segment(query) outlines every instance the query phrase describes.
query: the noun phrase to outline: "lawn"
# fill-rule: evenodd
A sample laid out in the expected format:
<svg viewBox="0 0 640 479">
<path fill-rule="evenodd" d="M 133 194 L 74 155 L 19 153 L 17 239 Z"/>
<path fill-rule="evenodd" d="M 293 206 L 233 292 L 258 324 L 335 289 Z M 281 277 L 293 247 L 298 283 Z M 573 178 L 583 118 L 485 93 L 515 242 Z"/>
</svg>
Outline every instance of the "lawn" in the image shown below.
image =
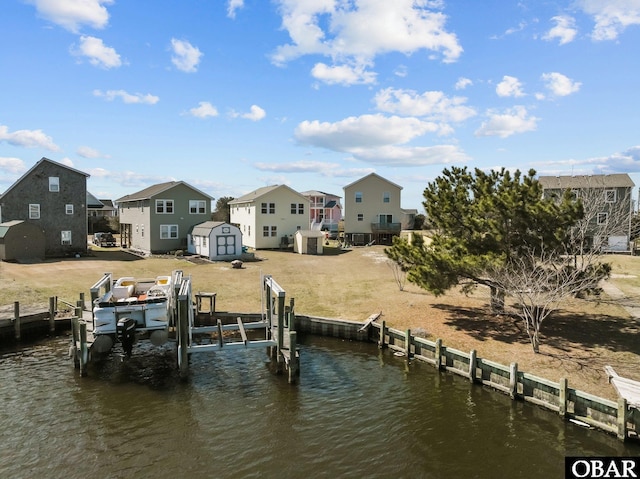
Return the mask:
<svg viewBox="0 0 640 479">
<path fill-rule="evenodd" d="M 517 361 L 519 369 L 555 381 L 567 377 L 571 387 L 612 399 L 617 398 L 602 369 L 606 364 L 612 365 L 619 374 L 640 380 L 640 320 L 632 317 L 624 306 L 640 304 L 640 257 L 613 255 L 604 258 L 612 263 L 614 273 L 610 282 L 625 294 L 624 301 L 604 297 L 598 301 L 570 300 L 542 324 L 540 354 L 533 353 L 522 323 L 510 315 L 491 315 L 488 309 L 488 292 L 480 287 L 469 297 L 455 290 L 438 298 L 408 283 L 401 292 L 381 245 L 341 251 L 336 248 L 325 248 L 325 254 L 320 256 L 303 255 L 280 251 L 257 251 L 257 261 L 245 262 L 241 269 L 235 269 L 227 262 L 194 262 L 175 256 L 141 258 L 118 250 L 93 247 L 91 256 L 29 264 L 0 263 L 0 305 L 11 309 L 15 300 L 25 305 L 38 303 L 46 307 L 50 295 L 74 303 L 82 291 L 89 299 L 89 289 L 106 271 L 118 276 L 152 277 L 178 269 L 191 276 L 194 291 L 217 292 L 217 310 L 240 312 L 259 312 L 261 308 L 260 279 L 263 274 L 271 275 L 287 292 L 287 298 L 295 298 L 295 309 L 299 314 L 363 321 L 373 313 L 381 312 L 387 325 L 432 339 L 442 338 L 444 345 L 465 351 L 476 349 L 478 356 L 507 365 Z"/>
</svg>

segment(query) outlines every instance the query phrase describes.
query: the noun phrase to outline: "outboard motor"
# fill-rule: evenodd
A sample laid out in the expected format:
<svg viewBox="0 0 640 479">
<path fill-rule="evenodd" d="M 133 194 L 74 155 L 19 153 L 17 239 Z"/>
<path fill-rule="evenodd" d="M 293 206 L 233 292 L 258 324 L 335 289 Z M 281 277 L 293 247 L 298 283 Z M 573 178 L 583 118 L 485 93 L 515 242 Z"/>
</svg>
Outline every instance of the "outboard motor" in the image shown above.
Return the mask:
<svg viewBox="0 0 640 479">
<path fill-rule="evenodd" d="M 136 321 L 131 318 L 126 317 L 118 320 L 116 330 L 118 339 L 121 341 L 124 352 L 127 357 L 131 357 L 133 345 L 135 341 L 135 337 Z"/>
</svg>

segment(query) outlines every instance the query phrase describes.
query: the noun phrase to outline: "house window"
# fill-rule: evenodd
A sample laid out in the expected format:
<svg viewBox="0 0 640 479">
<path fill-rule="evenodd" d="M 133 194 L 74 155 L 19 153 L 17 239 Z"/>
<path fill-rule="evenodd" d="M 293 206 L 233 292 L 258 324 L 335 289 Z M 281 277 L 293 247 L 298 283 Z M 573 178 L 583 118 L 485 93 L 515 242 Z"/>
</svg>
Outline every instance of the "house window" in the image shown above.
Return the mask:
<svg viewBox="0 0 640 479">
<path fill-rule="evenodd" d="M 298 214 L 304 214 L 304 205 L 303 203 L 299 203 L 298 206 Z"/>
<path fill-rule="evenodd" d="M 157 201 L 156 199 L 156 213 L 159 214 L 172 214 L 174 211 L 174 202 L 175 201 L 171 200 L 158 199 Z"/>
<path fill-rule="evenodd" d="M 160 239 L 177 239 L 178 237 L 178 225 L 160 225 Z"/>
<path fill-rule="evenodd" d="M 357 215 L 357 221 L 363 221 L 364 217 L 363 218 L 363 213 L 362 215 L 361 213 Z"/>
<path fill-rule="evenodd" d="M 277 227 L 275 226 L 263 226 L 263 237 L 269 237 L 269 236 L 273 237 L 277 236 Z"/>
<path fill-rule="evenodd" d="M 74 211 L 74 209 L 73 204 L 66 204 L 65 207 L 65 213 L 68 215 L 73 215 Z"/>
<path fill-rule="evenodd" d="M 362 203 L 363 197 L 363 193 L 361 192 L 355 192 L 355 202 L 358 203 Z"/>
<path fill-rule="evenodd" d="M 189 208 L 190 214 L 205 214 L 206 212 L 206 204 L 204 200 L 190 200 L 189 203 Z"/>
<path fill-rule="evenodd" d="M 145 229 L 144 224 L 141 224 L 141 237 L 144 238 L 145 234 Z"/>
<path fill-rule="evenodd" d="M 604 212 L 605 213 L 598 213 L 597 218 L 597 224 L 600 225 L 604 225 L 607 223 L 608 219 L 608 213 Z"/>
<path fill-rule="evenodd" d="M 388 192 L 384 192 L 383 195 L 383 203 L 390 203 L 390 193 Z"/>
<path fill-rule="evenodd" d="M 64 245 L 71 245 L 72 243 L 72 232 L 70 231 L 61 231 L 61 244 Z"/>
<path fill-rule="evenodd" d="M 291 214 L 304 214 L 304 204 L 302 203 L 298 204 L 294 203 L 291 203 Z"/>
<path fill-rule="evenodd" d="M 40 204 L 29 204 L 29 219 L 40 219 Z"/>
<path fill-rule="evenodd" d="M 610 190 L 605 190 L 605 202 L 609 203 L 613 203 L 616 202 L 617 197 L 616 193 L 617 193 L 615 189 L 608 189 Z"/>
<path fill-rule="evenodd" d="M 275 203 L 268 203 L 264 202 L 266 203 L 261 203 L 261 213 L 264 214 L 275 214 Z"/>
<path fill-rule="evenodd" d="M 60 188 L 59 181 L 59 177 L 49 177 L 49 191 L 52 192 L 59 192 Z"/>
</svg>

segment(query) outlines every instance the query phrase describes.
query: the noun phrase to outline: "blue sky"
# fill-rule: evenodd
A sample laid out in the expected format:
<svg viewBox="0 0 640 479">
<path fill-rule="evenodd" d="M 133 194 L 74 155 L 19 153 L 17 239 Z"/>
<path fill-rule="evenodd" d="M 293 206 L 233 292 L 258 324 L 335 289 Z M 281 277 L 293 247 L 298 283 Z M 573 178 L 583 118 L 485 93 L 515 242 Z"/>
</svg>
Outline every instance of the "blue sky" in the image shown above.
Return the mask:
<svg viewBox="0 0 640 479">
<path fill-rule="evenodd" d="M 503 1 L 387 0 L 2 0 L 0 11 L 0 187 L 2 193 L 43 156 L 89 173 L 88 190 L 98 197 L 114 199 L 160 182 L 181 179 L 216 198 L 241 195 L 265 185 L 285 184 L 299 191 L 315 189 L 342 196 L 344 186 L 373 171 L 403 187 L 402 207 L 421 209 L 423 188 L 447 167 L 535 169 L 539 175 L 629 173 L 640 188 L 640 0 Z"/>
</svg>

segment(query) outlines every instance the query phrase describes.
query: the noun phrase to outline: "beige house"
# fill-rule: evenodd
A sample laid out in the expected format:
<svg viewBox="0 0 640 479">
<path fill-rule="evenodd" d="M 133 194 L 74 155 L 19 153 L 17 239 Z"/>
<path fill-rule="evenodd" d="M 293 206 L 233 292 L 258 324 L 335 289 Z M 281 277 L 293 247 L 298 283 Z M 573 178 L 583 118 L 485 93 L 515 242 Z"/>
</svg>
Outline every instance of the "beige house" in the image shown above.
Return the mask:
<svg viewBox="0 0 640 479">
<path fill-rule="evenodd" d="M 309 228 L 310 217 L 309 199 L 285 185 L 274 185 L 258 189 L 229 202 L 230 212 L 230 222 L 241 229 L 244 246 L 260 249 L 272 249 L 282 247 L 288 247 L 293 245 L 293 237 L 296 231 Z"/>
<path fill-rule="evenodd" d="M 374 241 L 378 244 L 391 244 L 393 237 L 400 234 L 404 212 L 401 207 L 401 193 L 402 187 L 374 173 L 372 173 L 344 187 L 344 231 L 345 241 L 354 245 L 361 245 L 368 244 Z"/>
</svg>

